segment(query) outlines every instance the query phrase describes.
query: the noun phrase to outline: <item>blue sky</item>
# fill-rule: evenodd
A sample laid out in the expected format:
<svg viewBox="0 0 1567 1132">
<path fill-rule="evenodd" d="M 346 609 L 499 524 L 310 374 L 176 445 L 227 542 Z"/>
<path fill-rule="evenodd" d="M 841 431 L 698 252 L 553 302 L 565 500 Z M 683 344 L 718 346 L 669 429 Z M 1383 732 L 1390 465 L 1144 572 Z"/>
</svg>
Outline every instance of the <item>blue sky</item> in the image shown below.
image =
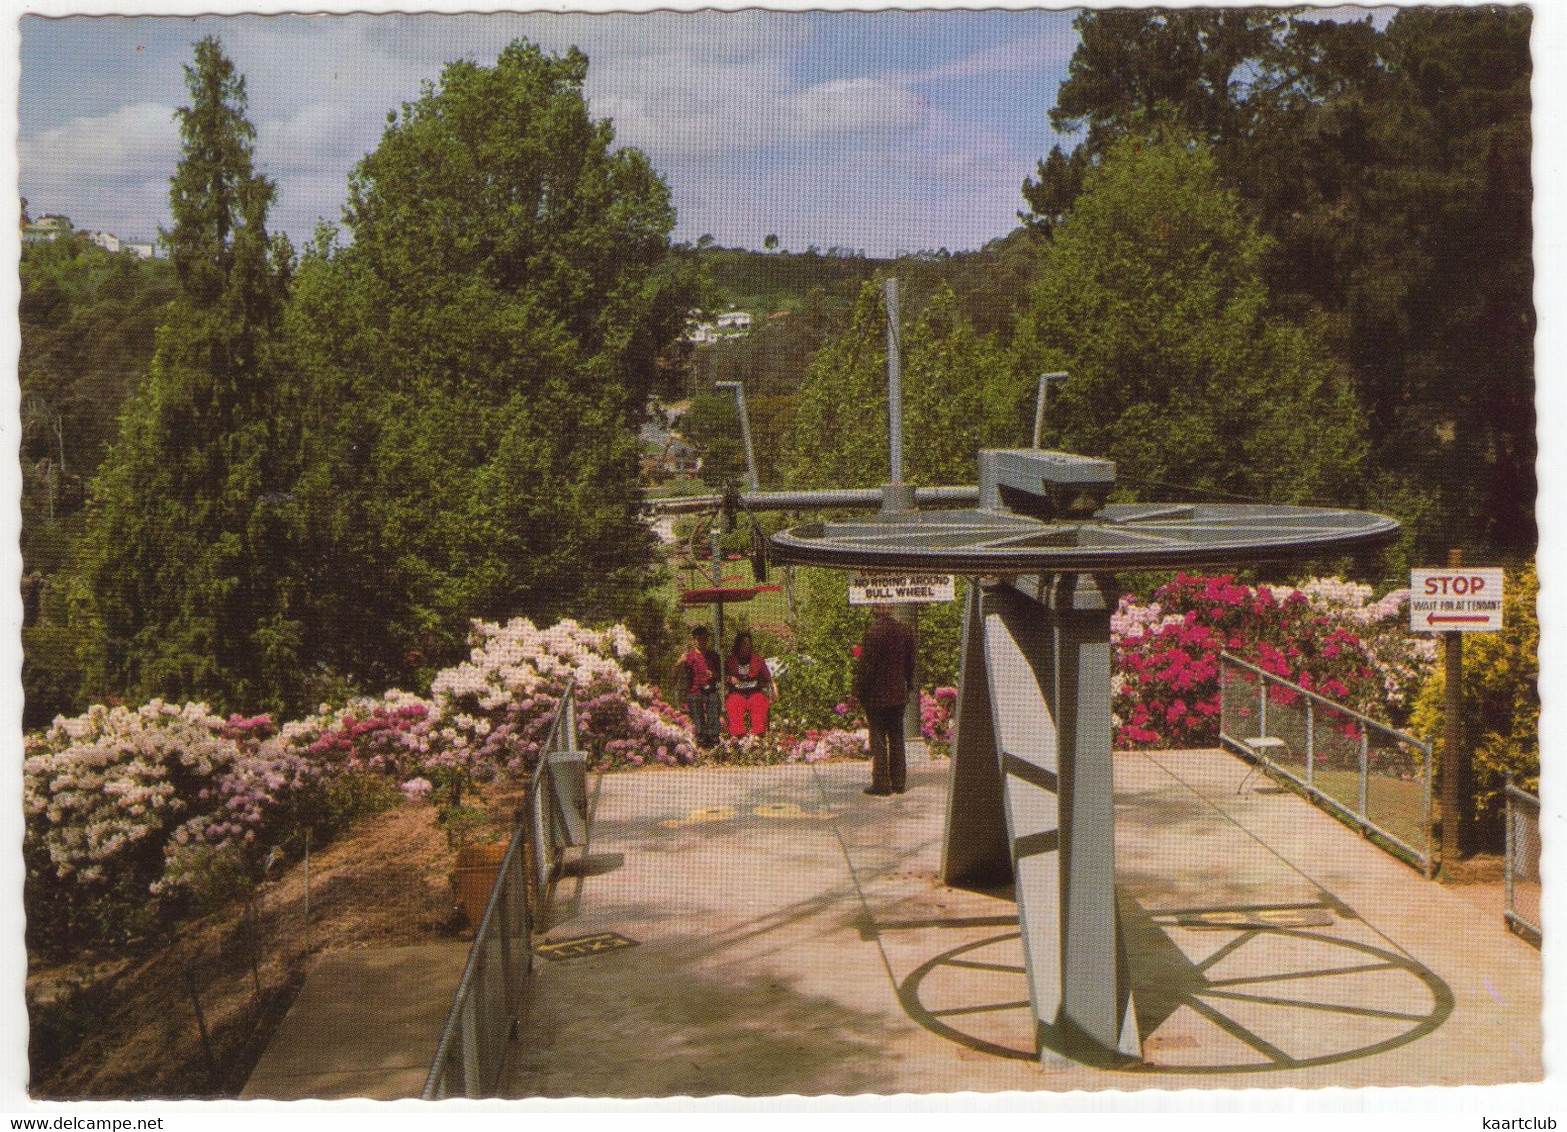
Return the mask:
<svg viewBox="0 0 1567 1132">
<path fill-rule="evenodd" d="M 773 232 L 787 248 L 844 246 L 879 255 L 923 248 L 973 248 L 1009 230 L 1022 203 L 1018 187 L 1056 140 L 1046 117 L 1076 43 L 1071 11 L 949 11 L 255 16 L 22 18 L 18 148 L 22 191 L 33 213 L 64 212 L 77 225 L 148 238 L 166 218 L 167 184 L 179 151 L 172 111 L 187 101 L 182 72 L 195 40 L 216 33 L 246 79 L 260 163 L 279 188 L 271 220 L 300 243 L 320 216 L 337 221 L 351 166 L 377 143 L 388 110 L 418 96 L 421 82 L 437 80 L 442 63 L 465 56 L 489 63 L 509 40 L 523 35 L 556 52 L 576 43 L 591 56 L 587 92 L 594 115 L 615 120 L 618 142 L 644 149 L 673 188 L 682 240 L 712 234 L 720 244 L 757 247 Z"/>
</svg>

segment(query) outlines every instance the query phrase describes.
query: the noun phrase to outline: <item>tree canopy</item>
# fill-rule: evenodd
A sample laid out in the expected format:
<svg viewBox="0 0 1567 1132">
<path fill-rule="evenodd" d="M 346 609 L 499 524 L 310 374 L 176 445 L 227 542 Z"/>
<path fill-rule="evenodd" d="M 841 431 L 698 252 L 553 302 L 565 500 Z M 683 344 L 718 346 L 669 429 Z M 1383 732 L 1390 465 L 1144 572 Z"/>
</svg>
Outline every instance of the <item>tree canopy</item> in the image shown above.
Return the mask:
<svg viewBox="0 0 1567 1132">
<path fill-rule="evenodd" d="M 1401 9 L 1381 32 L 1368 19 L 1343 23 L 1280 9 L 1086 11 L 1074 22 L 1082 38 L 1051 115 L 1057 128 L 1084 130 L 1084 142 L 1070 154 L 1050 153 L 1024 188 L 1035 226 L 1051 231 L 1072 208 L 1090 167 L 1104 161 L 1120 139 L 1163 125 L 1209 146 L 1218 175 L 1270 243 L 1260 263 L 1273 310 L 1320 328 L 1324 344 L 1349 365 L 1373 437 L 1367 500 L 1412 520 L 1421 554 L 1464 545 L 1479 553 L 1527 553 L 1534 546 L 1533 275 L 1531 249 L 1529 9 L 1486 7 Z"/>
<path fill-rule="evenodd" d="M 954 291 L 942 283 L 903 335 L 904 465 L 907 480 L 923 484 L 974 482 L 977 451 L 984 446 L 1010 446 L 1019 442 L 1024 426 L 1021 392 L 1007 353 L 989 335 L 980 335 L 958 309 Z M 786 443 L 785 469 L 788 482 L 797 487 L 870 487 L 886 483 L 889 474 L 886 319 L 881 280 L 863 285 L 848 329 L 811 357 Z"/>
<path fill-rule="evenodd" d="M 311 425 L 301 498 L 307 522 L 306 569 L 312 579 L 311 652 L 332 670 L 361 679 L 401 680 L 459 647 L 471 618 L 622 616 L 644 591 L 652 538 L 637 514 L 637 431 L 652 391 L 668 383 L 689 299 L 689 274 L 667 253 L 674 216 L 667 188 L 639 151 L 614 147 L 611 124 L 591 117 L 581 89 L 588 59 L 574 49 L 559 57 L 517 40 L 490 67 L 459 61 L 390 121 L 379 146 L 353 172 L 345 218 L 353 243 L 339 248 L 325 231 L 302 263 L 288 337 L 311 391 L 298 412 Z"/>
</svg>

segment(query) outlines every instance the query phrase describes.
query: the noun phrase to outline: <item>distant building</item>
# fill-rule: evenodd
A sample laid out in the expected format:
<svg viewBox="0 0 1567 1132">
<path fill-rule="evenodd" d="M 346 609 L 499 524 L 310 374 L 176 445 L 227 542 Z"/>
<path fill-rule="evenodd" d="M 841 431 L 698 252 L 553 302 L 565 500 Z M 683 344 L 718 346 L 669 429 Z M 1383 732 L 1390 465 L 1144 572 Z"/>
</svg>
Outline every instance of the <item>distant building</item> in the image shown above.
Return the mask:
<svg viewBox="0 0 1567 1132">
<path fill-rule="evenodd" d="M 121 241 L 111 233 L 100 231 L 87 232 L 87 238 L 90 242 L 108 252 L 117 253 L 122 249 Z"/>
<path fill-rule="evenodd" d="M 142 259 L 152 259 L 155 254 L 155 246 L 149 242 L 120 242 L 120 252 L 133 255 Z"/>
<path fill-rule="evenodd" d="M 698 312 L 693 312 L 687 321 L 686 340 L 696 344 L 704 344 L 747 335 L 751 330 L 753 319 L 749 312 L 732 310 L 719 315 L 712 321 L 703 321 Z"/>
<path fill-rule="evenodd" d="M 22 236 L 24 243 L 39 243 L 52 242 L 63 234 L 68 235 L 73 231 L 70 218 L 61 215 L 45 214 L 32 223 L 23 227 Z"/>
<path fill-rule="evenodd" d="M 644 476 L 651 480 L 696 476 L 700 470 L 701 459 L 693 447 L 677 435 L 670 434 L 661 452 L 644 458 L 641 465 Z"/>
</svg>

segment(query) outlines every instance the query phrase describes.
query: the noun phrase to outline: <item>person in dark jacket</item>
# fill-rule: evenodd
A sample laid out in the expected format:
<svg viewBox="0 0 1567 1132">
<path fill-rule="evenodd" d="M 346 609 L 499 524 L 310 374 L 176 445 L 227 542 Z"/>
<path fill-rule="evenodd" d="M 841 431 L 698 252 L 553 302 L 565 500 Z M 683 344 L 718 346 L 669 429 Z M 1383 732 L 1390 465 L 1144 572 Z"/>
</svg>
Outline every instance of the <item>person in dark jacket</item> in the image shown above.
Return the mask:
<svg viewBox="0 0 1567 1132">
<path fill-rule="evenodd" d="M 894 618 L 891 605 L 873 606 L 874 615 L 862 639 L 854 677 L 854 694 L 865 711 L 869 727 L 869 744 L 872 761 L 872 783 L 864 792 L 871 795 L 902 794 L 906 788 L 906 770 L 903 713 L 914 686 L 915 649 L 912 631 Z"/>
</svg>

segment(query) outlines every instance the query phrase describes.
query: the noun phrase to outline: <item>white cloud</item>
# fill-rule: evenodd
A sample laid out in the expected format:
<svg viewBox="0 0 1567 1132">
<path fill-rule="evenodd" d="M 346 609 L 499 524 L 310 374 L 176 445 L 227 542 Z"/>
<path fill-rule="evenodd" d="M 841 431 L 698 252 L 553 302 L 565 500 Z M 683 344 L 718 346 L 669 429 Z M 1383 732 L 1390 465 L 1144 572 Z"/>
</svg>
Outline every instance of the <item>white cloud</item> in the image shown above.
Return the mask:
<svg viewBox="0 0 1567 1132">
<path fill-rule="evenodd" d="M 1058 62 L 1064 64 L 1075 48 L 1075 38 L 1067 39 L 1057 34 L 1016 39 L 989 47 L 944 64 L 918 71 L 898 72 L 897 80 L 912 85 L 978 77 L 1020 70 L 1041 68 Z"/>
<path fill-rule="evenodd" d="M 785 116 L 781 123 L 788 137 L 809 139 L 834 136 L 886 136 L 920 128 L 926 117 L 921 101 L 903 86 L 877 79 L 857 78 L 828 81 L 802 91 L 781 108 Z"/>
<path fill-rule="evenodd" d="M 900 247 L 973 246 L 1009 229 L 1019 202 L 1017 187 L 1037 158 L 1038 124 L 1004 134 L 986 121 L 1038 121 L 996 106 L 1002 88 L 964 80 L 1006 72 L 1021 80 L 1064 61 L 1075 37 L 1014 37 L 950 60 L 912 68 L 901 48 L 918 25 L 898 20 L 880 23 L 873 43 L 862 20 L 754 9 L 735 13 L 551 14 L 245 17 L 175 26 L 172 21 L 129 20 L 123 34 L 141 44 L 154 29 L 168 61 L 151 73 L 144 53 L 128 106 L 97 118 L 78 118 L 21 140 L 23 189 L 37 205 L 106 228 L 116 215 L 162 217 L 179 147 L 169 103 L 186 101 L 178 61 L 189 38 L 215 31 L 246 79 L 259 165 L 279 186 L 271 223 L 303 241 L 317 216 L 338 219 L 350 168 L 379 142 L 387 111 L 419 97 L 421 83 L 437 81 L 444 62 L 468 56 L 487 66 L 512 39 L 523 35 L 553 53 L 579 44 L 591 59 L 585 87 L 593 115 L 613 119 L 618 144 L 642 148 L 670 183 L 680 210 L 680 239 L 711 231 L 721 242 L 755 244 L 774 231 L 791 247 L 844 245 L 882 254 Z M 102 91 L 127 78 L 99 70 L 92 77 Z M 118 59 L 118 42 L 111 36 L 98 55 Z M 166 71 L 166 87 L 147 82 Z M 40 121 L 48 99 L 39 87 Z"/>
<path fill-rule="evenodd" d="M 141 101 L 100 117 L 82 117 L 20 141 L 22 167 L 47 184 L 66 184 L 83 179 L 135 180 L 159 172 L 168 175 L 178 158 L 179 147 L 178 132 L 171 106 Z"/>
</svg>

